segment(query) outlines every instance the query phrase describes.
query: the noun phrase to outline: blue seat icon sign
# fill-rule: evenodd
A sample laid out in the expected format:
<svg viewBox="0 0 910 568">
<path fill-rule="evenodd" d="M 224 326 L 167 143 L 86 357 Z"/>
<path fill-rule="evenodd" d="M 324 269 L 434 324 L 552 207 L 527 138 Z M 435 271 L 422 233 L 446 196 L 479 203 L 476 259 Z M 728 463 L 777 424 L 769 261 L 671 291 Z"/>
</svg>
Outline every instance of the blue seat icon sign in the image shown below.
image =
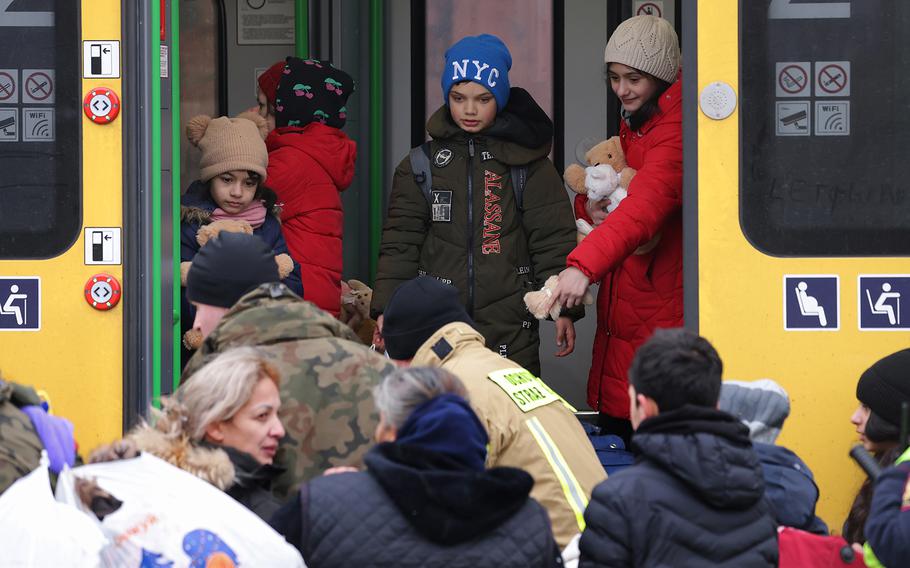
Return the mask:
<svg viewBox="0 0 910 568">
<path fill-rule="evenodd" d="M 839 331 L 840 304 L 839 299 L 839 277 L 835 275 L 785 275 L 783 286 L 784 326 L 787 331 L 811 330 L 824 331 Z"/>
<path fill-rule="evenodd" d="M 910 329 L 910 308 L 907 303 L 910 299 L 910 275 L 859 275 L 858 280 L 858 314 L 860 330 L 905 330 Z"/>
<path fill-rule="evenodd" d="M 0 277 L 0 331 L 31 331 L 40 329 L 40 279 L 36 277 Z"/>
</svg>

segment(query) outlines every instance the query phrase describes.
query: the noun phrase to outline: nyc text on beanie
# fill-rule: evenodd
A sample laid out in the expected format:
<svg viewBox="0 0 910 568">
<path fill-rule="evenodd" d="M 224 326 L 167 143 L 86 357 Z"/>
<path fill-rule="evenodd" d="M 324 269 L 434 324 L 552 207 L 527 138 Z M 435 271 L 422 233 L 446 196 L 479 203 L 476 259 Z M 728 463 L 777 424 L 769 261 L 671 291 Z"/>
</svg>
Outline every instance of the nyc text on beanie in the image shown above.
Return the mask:
<svg viewBox="0 0 910 568">
<path fill-rule="evenodd" d="M 508 73 L 512 64 L 512 58 L 508 48 L 502 40 L 496 36 L 488 34 L 465 37 L 454 44 L 445 52 L 445 65 L 441 77 L 441 81 L 444 103 L 448 104 L 449 92 L 454 84 L 465 81 L 474 82 L 486 88 L 493 94 L 497 104 L 497 112 L 501 112 L 509 100 L 510 86 Z"/>
</svg>

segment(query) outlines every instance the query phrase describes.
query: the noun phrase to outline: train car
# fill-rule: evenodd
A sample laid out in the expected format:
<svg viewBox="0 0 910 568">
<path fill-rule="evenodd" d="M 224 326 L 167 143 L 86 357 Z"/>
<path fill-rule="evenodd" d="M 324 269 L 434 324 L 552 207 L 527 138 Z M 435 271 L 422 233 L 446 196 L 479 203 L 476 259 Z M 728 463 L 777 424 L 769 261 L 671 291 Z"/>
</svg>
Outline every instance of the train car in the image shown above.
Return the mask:
<svg viewBox="0 0 910 568">
<path fill-rule="evenodd" d="M 86 450 L 120 435 L 175 385 L 179 372 L 180 288 L 173 276 L 179 269 L 179 199 L 195 175 L 198 156 L 182 134 L 187 121 L 196 114 L 235 114 L 255 105 L 257 75 L 288 54 L 330 60 L 356 78 L 346 131 L 359 144 L 355 183 L 345 193 L 345 277 L 372 280 L 392 170 L 409 149 L 425 141 L 424 121 L 442 102 L 437 85 L 444 48 L 461 35 L 489 32 L 503 36 L 513 53 L 512 83 L 527 87 L 557 124 L 552 157 L 559 169 L 578 159 L 587 145 L 617 132 L 620 111 L 603 78 L 603 48 L 611 31 L 628 16 L 649 12 L 673 22 L 682 40 L 685 114 L 685 324 L 709 338 L 722 354 L 727 379 L 775 378 L 791 393 L 793 411 L 780 440 L 810 463 L 821 490 L 820 514 L 837 529 L 862 478 L 848 459 L 855 381 L 863 369 L 881 356 L 908 345 L 910 322 L 910 204 L 899 153 L 910 129 L 901 106 L 907 49 L 897 38 L 910 13 L 902 4 L 879 0 L 819 2 L 788 0 L 639 1 L 557 0 L 364 0 L 8 0 L 0 2 L 0 370 L 6 378 L 38 386 L 48 393 L 52 411 L 73 419 L 80 446 Z M 579 324 L 576 353 L 554 360 L 553 324 L 541 325 L 543 375 L 577 407 L 582 408 L 596 317 L 592 310 Z"/>
</svg>

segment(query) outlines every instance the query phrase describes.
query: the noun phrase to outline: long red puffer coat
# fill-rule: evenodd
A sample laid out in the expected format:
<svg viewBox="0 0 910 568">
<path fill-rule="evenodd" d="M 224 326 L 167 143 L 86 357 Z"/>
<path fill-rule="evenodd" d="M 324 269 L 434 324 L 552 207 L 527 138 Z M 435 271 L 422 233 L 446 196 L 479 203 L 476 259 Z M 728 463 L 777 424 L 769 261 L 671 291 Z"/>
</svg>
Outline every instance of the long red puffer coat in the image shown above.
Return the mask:
<svg viewBox="0 0 910 568">
<path fill-rule="evenodd" d="M 301 265 L 301 277 L 304 288 L 304 298 L 337 317 L 340 311 L 341 281 L 343 264 L 342 249 L 343 217 L 341 192 L 351 184 L 356 156 L 356 143 L 348 138 L 341 130 L 314 122 L 302 127 L 283 127 L 273 130 L 266 139 L 269 154 L 268 185 L 275 191 L 282 206 L 281 220 L 283 233 L 292 257 Z"/>
<path fill-rule="evenodd" d="M 617 418 L 629 418 L 628 378 L 627 373 L 636 349 L 659 327 L 677 327 L 683 325 L 682 274 L 682 126 L 681 81 L 680 77 L 659 98 L 660 113 L 655 115 L 638 132 L 632 132 L 624 121 L 621 126 L 620 137 L 628 165 L 638 171 L 628 189 L 628 197 L 568 256 L 567 265 L 578 268 L 593 282 L 601 282 L 597 302 L 598 321 L 588 382 L 587 401 L 592 408 Z M 641 255 L 632 254 L 637 248 L 659 233 L 660 241 L 651 252 Z M 575 202 L 576 216 L 590 220 L 584 210 L 585 198 L 579 194 Z"/>
</svg>

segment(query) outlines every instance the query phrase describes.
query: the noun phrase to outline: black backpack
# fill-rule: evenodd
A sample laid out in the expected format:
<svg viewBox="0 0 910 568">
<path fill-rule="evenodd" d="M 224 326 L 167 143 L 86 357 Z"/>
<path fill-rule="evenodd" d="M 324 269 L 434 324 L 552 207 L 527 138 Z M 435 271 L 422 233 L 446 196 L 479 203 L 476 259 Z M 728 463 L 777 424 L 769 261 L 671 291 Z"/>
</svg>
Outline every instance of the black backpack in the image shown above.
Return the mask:
<svg viewBox="0 0 910 568">
<path fill-rule="evenodd" d="M 432 177 L 430 161 L 430 142 L 428 141 L 423 144 L 410 150 L 409 157 L 414 178 L 428 202 L 432 206 Z M 527 180 L 528 170 L 527 165 L 511 166 L 512 185 L 519 216 L 523 211 L 523 194 Z"/>
</svg>

